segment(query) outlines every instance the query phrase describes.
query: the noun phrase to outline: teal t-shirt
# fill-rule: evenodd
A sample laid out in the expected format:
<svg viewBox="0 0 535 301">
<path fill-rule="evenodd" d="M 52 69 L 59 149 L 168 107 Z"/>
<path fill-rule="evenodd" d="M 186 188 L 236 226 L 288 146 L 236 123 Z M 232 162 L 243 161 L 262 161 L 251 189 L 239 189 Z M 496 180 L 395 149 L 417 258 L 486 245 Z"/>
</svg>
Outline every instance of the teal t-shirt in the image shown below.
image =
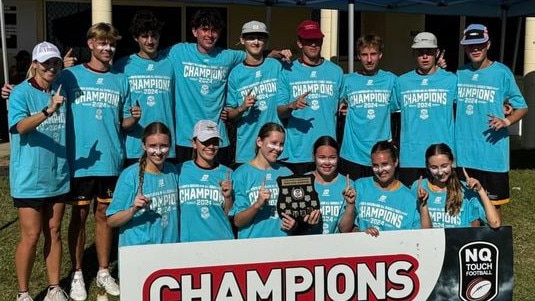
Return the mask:
<svg viewBox="0 0 535 301">
<path fill-rule="evenodd" d="M 42 109 L 49 105 L 50 99 L 55 92 L 53 88 L 50 94 L 32 85 L 28 79 L 14 87 L 9 97 L 8 118 L 11 139 L 10 146 L 10 162 L 9 175 L 11 196 L 15 198 L 41 198 L 57 196 L 69 192 L 70 175 L 66 149 L 66 112 L 64 104 L 58 110 L 42 122 L 36 129 L 24 134 L 17 133 L 16 124 L 31 115 L 40 114 Z"/>
<path fill-rule="evenodd" d="M 119 230 L 119 246 L 126 246 L 150 244 L 173 243 L 179 242 L 180 218 L 179 220 L 180 208 L 178 200 L 178 183 L 177 172 L 173 164 L 166 162 L 163 169 L 159 174 L 155 174 L 148 172 L 144 172 L 144 180 L 142 189 L 143 195 L 150 199 L 150 203 L 148 208 L 143 208 L 136 212 L 130 221 L 121 226 Z M 126 168 L 120 175 L 114 191 L 113 199 L 106 211 L 106 215 L 110 216 L 120 211 L 126 210 L 133 205 L 139 186 L 139 163 L 135 163 Z"/>
<path fill-rule="evenodd" d="M 130 108 L 139 104 L 142 112 L 140 120 L 130 129 L 125 132 L 125 140 L 126 158 L 132 159 L 136 159 L 141 157 L 143 153 L 141 138 L 145 127 L 152 122 L 161 122 L 166 125 L 169 129 L 173 138 L 175 137 L 174 102 L 174 77 L 173 68 L 165 53 L 160 52 L 155 59 L 151 59 L 143 58 L 136 54 L 125 57 L 113 64 L 113 70 L 125 74 L 128 79 L 130 91 Z M 168 158 L 175 158 L 175 148 L 171 146 Z"/>
<path fill-rule="evenodd" d="M 427 75 L 420 75 L 414 70 L 404 74 L 398 78 L 396 90 L 397 94 L 397 108 L 401 110 L 400 149 L 400 166 L 404 168 L 425 168 L 425 151 L 432 144 L 445 143 L 451 147 L 454 145 L 454 129 L 453 106 L 457 98 L 457 79 L 455 75 L 439 68 L 435 73 Z"/>
<path fill-rule="evenodd" d="M 379 70 L 374 76 L 368 76 L 357 73 L 346 74 L 344 78 L 344 84 L 343 97 L 347 100 L 348 106 L 340 155 L 346 160 L 366 166 L 371 166 L 371 150 L 374 144 L 378 141 L 388 140 L 392 138 L 391 131 L 391 114 L 396 102 L 395 100 L 396 94 L 394 90 L 397 78 L 393 73 L 387 71 Z"/>
<path fill-rule="evenodd" d="M 65 91 L 67 99 L 67 147 L 70 165 L 73 177 L 98 176 L 118 176 L 122 168 L 125 155 L 123 135 L 121 124 L 123 119 L 131 116 L 129 103 L 129 86 L 126 76 L 112 71 L 104 72 L 94 71 L 82 64 L 63 70 L 57 84 L 62 84 L 62 91 Z"/>
<path fill-rule="evenodd" d="M 479 196 L 473 191 L 467 188 L 465 182 L 461 182 L 461 186 L 463 197 L 459 214 L 455 216 L 451 216 L 446 210 L 447 196 L 447 191 L 434 191 L 428 179 L 422 179 L 422 186 L 429 194 L 427 204 L 434 228 L 445 228 L 470 227 L 473 221 L 480 220 L 485 223 L 487 222 L 484 209 L 479 199 Z M 411 187 L 414 196 L 417 197 L 418 181 L 415 181 Z"/>
<path fill-rule="evenodd" d="M 233 239 L 234 237 L 230 223 L 228 218 L 224 211 L 224 200 L 219 182 L 225 180 L 230 169 L 222 164 L 212 169 L 204 169 L 196 165 L 194 161 L 190 160 L 178 165 L 179 197 L 181 212 L 180 220 L 181 228 L 181 242 L 206 241 L 216 240 Z"/>
<path fill-rule="evenodd" d="M 507 128 L 502 128 L 498 132 L 488 127 L 489 114 L 504 119 L 503 104 L 507 99 L 514 109 L 523 109 L 528 107 L 517 85 L 513 74 L 506 66 L 498 62 L 493 62 L 489 67 L 479 70 L 473 70 L 470 64 L 464 66 L 457 71 L 458 83 L 458 92 L 459 98 L 456 111 L 455 136 L 457 153 L 456 157 L 458 166 L 493 172 L 507 172 L 509 168 L 509 136 Z"/>
<path fill-rule="evenodd" d="M 264 180 L 265 180 L 265 188 L 271 192 L 271 197 L 257 213 L 251 223 L 238 230 L 238 238 L 251 238 L 272 237 L 287 236 L 288 232 L 281 230 L 281 220 L 277 212 L 276 207 L 279 191 L 278 185 L 276 181 L 278 177 L 291 175 L 292 173 L 289 169 L 279 164 L 277 164 L 271 168 L 264 170 L 254 167 L 249 163 L 245 163 L 236 169 L 232 177 L 235 196 L 234 204 L 229 214 L 232 216 L 250 207 L 257 200 L 258 194 Z"/>
<path fill-rule="evenodd" d="M 400 182 L 398 182 L 399 186 L 393 190 L 384 190 L 378 187 L 372 177 L 361 178 L 355 181 L 355 187 L 357 194 L 355 213 L 356 218 L 355 223 L 362 232 L 369 227 L 376 227 L 379 231 L 421 229 L 420 216 L 417 206 L 417 200 L 410 190 Z"/>
<path fill-rule="evenodd" d="M 176 136 L 175 144 L 186 147 L 191 147 L 191 136 L 195 123 L 200 120 L 211 120 L 218 123 L 222 140 L 222 147 L 229 146 L 229 141 L 225 123 L 220 121 L 220 116 L 225 103 L 227 81 L 230 70 L 245 59 L 245 52 L 228 49 L 224 50 L 218 47 L 214 48 L 210 53 L 204 54 L 198 51 L 196 43 L 177 43 L 169 49 L 169 59 L 174 69 L 175 77 L 175 118 L 180 122 L 176 123 Z"/>
<path fill-rule="evenodd" d="M 226 102 L 226 106 L 236 108 L 242 104 L 248 93 L 256 97 L 257 100 L 254 106 L 242 114 L 241 118 L 237 122 L 236 151 L 235 162 L 240 163 L 248 162 L 255 157 L 256 139 L 261 127 L 268 122 L 280 123 L 277 111 L 278 101 L 283 97 L 287 97 L 287 86 L 283 83 L 282 74 L 282 66 L 280 62 L 272 58 L 266 58 L 263 63 L 257 66 L 250 66 L 243 63 L 234 67 L 230 73 L 228 81 L 228 89 Z"/>
<path fill-rule="evenodd" d="M 314 66 L 306 65 L 297 60 L 285 67 L 284 74 L 288 89 L 289 97 L 282 98 L 279 105 L 285 105 L 291 103 L 306 92 L 310 93 L 305 98 L 309 106 L 299 110 L 293 110 L 290 117 L 285 121 L 286 137 L 282 158 L 286 158 L 289 163 L 304 163 L 313 161 L 311 148 L 311 144 L 320 137 L 326 135 L 336 138 L 336 131 L 337 113 L 341 99 L 343 84 L 343 72 L 341 68 L 330 61 L 324 60 L 320 65 Z"/>
</svg>

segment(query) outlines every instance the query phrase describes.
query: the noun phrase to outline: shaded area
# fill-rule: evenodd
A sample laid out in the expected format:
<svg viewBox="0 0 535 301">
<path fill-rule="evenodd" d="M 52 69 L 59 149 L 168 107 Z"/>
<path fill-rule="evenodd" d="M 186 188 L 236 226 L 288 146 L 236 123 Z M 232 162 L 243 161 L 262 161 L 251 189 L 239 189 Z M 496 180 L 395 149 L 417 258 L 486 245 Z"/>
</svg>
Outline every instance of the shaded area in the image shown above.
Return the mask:
<svg viewBox="0 0 535 301">
<path fill-rule="evenodd" d="M 535 149 L 528 150 L 522 149 L 518 150 L 511 150 L 510 155 L 510 169 L 535 169 Z"/>
</svg>

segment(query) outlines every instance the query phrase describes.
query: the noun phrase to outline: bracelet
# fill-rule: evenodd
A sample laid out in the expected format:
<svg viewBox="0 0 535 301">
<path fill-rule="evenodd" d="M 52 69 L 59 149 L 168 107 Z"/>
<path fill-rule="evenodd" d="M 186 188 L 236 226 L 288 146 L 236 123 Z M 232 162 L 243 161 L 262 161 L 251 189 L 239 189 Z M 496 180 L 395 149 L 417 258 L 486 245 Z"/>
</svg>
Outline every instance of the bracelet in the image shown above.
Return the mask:
<svg viewBox="0 0 535 301">
<path fill-rule="evenodd" d="M 507 118 L 503 118 L 502 120 L 503 120 L 507 127 L 511 125 L 511 121 Z"/>
<path fill-rule="evenodd" d="M 46 106 L 46 107 L 41 110 L 41 111 L 45 116 L 47 119 L 51 114 L 52 113 L 48 113 L 47 108 L 48 110 L 48 106 Z"/>
</svg>

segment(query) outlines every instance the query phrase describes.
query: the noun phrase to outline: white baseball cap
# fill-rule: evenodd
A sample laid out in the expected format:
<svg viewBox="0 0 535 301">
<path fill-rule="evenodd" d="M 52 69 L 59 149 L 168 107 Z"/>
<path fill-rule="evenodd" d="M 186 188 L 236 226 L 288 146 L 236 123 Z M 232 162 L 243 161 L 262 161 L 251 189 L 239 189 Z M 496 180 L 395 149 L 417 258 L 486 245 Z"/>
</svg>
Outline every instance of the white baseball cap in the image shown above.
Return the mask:
<svg viewBox="0 0 535 301">
<path fill-rule="evenodd" d="M 45 62 L 46 61 L 51 58 L 57 58 L 62 59 L 61 53 L 60 52 L 58 48 L 54 45 L 50 43 L 45 41 L 40 43 L 35 46 L 32 52 L 32 61 L 37 61 L 41 63 Z"/>
<path fill-rule="evenodd" d="M 199 141 L 204 142 L 212 138 L 218 138 L 221 140 L 218 127 L 216 123 L 210 120 L 200 120 L 195 124 L 193 132 L 193 138 L 197 138 Z"/>
<path fill-rule="evenodd" d="M 260 33 L 264 34 L 269 35 L 269 33 L 265 24 L 261 22 L 253 20 L 244 24 L 242 27 L 241 35 L 247 34 L 250 33 Z"/>
<path fill-rule="evenodd" d="M 421 32 L 415 36 L 411 48 L 416 49 L 434 48 L 438 48 L 437 41 L 437 39 L 435 35 L 429 32 Z"/>
</svg>

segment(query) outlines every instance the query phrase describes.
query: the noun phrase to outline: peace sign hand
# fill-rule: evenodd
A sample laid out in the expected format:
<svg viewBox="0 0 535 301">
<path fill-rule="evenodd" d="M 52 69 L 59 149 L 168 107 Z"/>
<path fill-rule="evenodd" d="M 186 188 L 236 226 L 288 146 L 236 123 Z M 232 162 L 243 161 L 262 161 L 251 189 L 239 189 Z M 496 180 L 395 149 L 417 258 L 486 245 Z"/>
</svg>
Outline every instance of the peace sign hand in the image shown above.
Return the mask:
<svg viewBox="0 0 535 301">
<path fill-rule="evenodd" d="M 356 190 L 352 187 L 349 175 L 346 175 L 346 186 L 344 190 L 342 192 L 344 199 L 348 204 L 355 204 L 356 196 Z"/>
</svg>

